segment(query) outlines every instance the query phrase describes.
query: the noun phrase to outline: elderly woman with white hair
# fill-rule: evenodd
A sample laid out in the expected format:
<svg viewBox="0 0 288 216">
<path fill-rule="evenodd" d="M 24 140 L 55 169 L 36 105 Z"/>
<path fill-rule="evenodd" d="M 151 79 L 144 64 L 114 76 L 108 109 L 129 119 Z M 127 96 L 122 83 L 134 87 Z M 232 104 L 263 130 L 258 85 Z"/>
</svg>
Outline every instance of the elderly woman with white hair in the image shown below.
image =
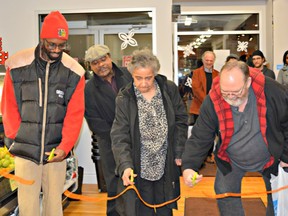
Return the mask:
<svg viewBox="0 0 288 216">
<path fill-rule="evenodd" d="M 160 68 L 160 63 L 156 56 L 148 49 L 134 51 L 132 58 L 127 70 L 132 74 L 133 81 L 120 91 L 116 99 L 116 113 L 111 132 L 112 148 L 116 164 L 116 171 L 120 177 L 120 185 L 119 190 L 123 190 L 126 186 L 134 184 L 139 191 L 142 198 L 149 204 L 158 204 L 175 199 L 180 195 L 180 185 L 179 181 L 181 160 L 185 142 L 187 138 L 188 120 L 186 109 L 175 84 L 162 75 L 157 74 Z M 176 201 L 168 205 L 155 209 L 149 208 L 138 199 L 136 193 L 130 190 L 116 201 L 118 213 L 124 216 L 142 216 L 163 215 L 168 216 L 173 214 L 172 209 L 177 207 Z M 131 175 L 135 177 L 135 182 L 131 179 Z"/>
</svg>

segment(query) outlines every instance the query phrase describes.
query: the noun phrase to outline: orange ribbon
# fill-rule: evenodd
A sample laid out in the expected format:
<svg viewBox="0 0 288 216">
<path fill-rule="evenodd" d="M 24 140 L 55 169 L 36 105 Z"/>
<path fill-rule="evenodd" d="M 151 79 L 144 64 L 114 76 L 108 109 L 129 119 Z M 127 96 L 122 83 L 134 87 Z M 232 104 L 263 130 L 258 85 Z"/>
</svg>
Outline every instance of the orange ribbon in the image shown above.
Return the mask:
<svg viewBox="0 0 288 216">
<path fill-rule="evenodd" d="M 144 201 L 135 185 L 131 185 L 127 187 L 122 192 L 117 195 L 112 197 L 102 198 L 91 197 L 82 195 L 75 194 L 67 190 L 64 193 L 64 195 L 70 198 L 79 200 L 86 201 L 97 202 L 105 200 L 111 200 L 116 199 L 121 196 L 129 190 L 134 190 L 141 201 L 148 207 L 153 208 L 156 212 L 156 208 L 159 208 L 172 203 L 180 199 L 180 195 L 176 198 L 165 202 L 160 204 L 150 204 Z"/>
<path fill-rule="evenodd" d="M 71 192 L 67 190 L 64 193 L 64 195 L 70 198 L 85 201 L 95 202 L 111 200 L 117 199 L 129 190 L 134 190 L 141 201 L 148 207 L 153 208 L 156 212 L 156 208 L 159 208 L 172 203 L 175 202 L 181 198 L 180 196 L 174 199 L 165 202 L 160 204 L 150 204 L 144 201 L 135 185 L 131 185 L 127 187 L 122 192 L 117 195 L 112 197 L 102 198 L 91 197 L 77 194 Z M 253 192 L 247 193 L 231 193 L 229 192 L 221 194 L 214 195 L 210 195 L 204 192 L 203 193 L 206 197 L 211 198 L 220 199 L 218 198 L 235 197 L 252 196 L 259 195 L 276 193 L 280 191 L 288 189 L 288 185 L 287 185 L 277 189 L 268 191 Z M 0 169 L 0 177 L 1 175 L 4 177 L 10 179 L 12 179 L 20 183 L 28 185 L 31 185 L 36 181 L 32 180 L 26 180 L 20 177 L 10 174 L 10 170 L 6 169 L 2 169 L 1 171 Z"/>
<path fill-rule="evenodd" d="M 277 189 L 268 191 L 253 192 L 245 193 L 229 193 L 231 192 L 220 194 L 214 195 L 210 195 L 204 192 L 202 193 L 209 198 L 217 198 L 215 199 L 230 197 L 235 197 L 250 196 L 261 195 L 265 194 L 269 194 L 276 193 L 283 190 L 288 189 L 288 185 L 281 187 Z"/>
<path fill-rule="evenodd" d="M 79 195 L 71 192 L 67 190 L 64 193 L 64 195 L 70 198 L 80 200 L 93 202 L 97 202 L 101 201 L 110 200 L 116 199 L 121 196 L 129 190 L 134 190 L 141 201 L 147 206 L 154 209 L 156 212 L 156 208 L 159 208 L 172 203 L 180 199 L 180 195 L 176 198 L 166 202 L 159 204 L 155 204 L 153 205 L 148 203 L 144 201 L 139 192 L 135 186 L 136 185 L 131 185 L 127 187 L 122 192 L 115 196 L 111 197 L 104 198 L 88 197 L 90 196 Z M 6 178 L 15 180 L 16 181 L 20 183 L 28 185 L 31 185 L 36 181 L 32 180 L 26 180 L 20 177 L 14 175 L 9 172 L 12 171 L 7 169 L 3 169 L 1 170 L 0 171 L 0 175 Z"/>
<path fill-rule="evenodd" d="M 16 176 L 12 174 L 10 174 L 11 170 L 7 169 L 1 169 L 0 172 L 0 176 L 2 176 L 6 178 L 14 180 L 22 184 L 30 185 L 34 184 L 35 181 L 33 180 L 26 180 L 20 177 Z"/>
</svg>

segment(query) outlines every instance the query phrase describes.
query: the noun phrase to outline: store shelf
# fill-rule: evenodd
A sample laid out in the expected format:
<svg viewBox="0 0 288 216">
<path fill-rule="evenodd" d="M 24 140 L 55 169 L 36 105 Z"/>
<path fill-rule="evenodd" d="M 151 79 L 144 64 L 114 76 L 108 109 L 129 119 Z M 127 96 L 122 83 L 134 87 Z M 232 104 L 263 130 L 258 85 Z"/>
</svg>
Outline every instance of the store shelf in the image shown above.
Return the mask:
<svg viewBox="0 0 288 216">
<path fill-rule="evenodd" d="M 63 192 L 64 192 L 69 189 L 69 191 L 74 192 L 76 189 L 77 191 L 78 185 L 78 183 L 77 178 L 74 178 L 74 179 L 66 181 L 66 183 L 65 183 Z"/>
<path fill-rule="evenodd" d="M 9 193 L 9 196 L 6 196 L 5 199 L 1 200 L 0 203 L 0 215 L 3 216 L 10 215 L 10 213 L 14 211 L 14 209 L 18 206 L 17 197 L 17 190 L 13 191 L 10 195 Z"/>
<path fill-rule="evenodd" d="M 0 215 L 3 216 L 9 215 L 11 211 L 12 211 L 16 208 L 18 204 L 17 199 L 17 188 L 15 185 L 15 181 L 13 180 L 8 179 L 1 176 L 0 179 Z M 14 171 L 10 172 L 13 173 L 13 172 Z"/>
</svg>

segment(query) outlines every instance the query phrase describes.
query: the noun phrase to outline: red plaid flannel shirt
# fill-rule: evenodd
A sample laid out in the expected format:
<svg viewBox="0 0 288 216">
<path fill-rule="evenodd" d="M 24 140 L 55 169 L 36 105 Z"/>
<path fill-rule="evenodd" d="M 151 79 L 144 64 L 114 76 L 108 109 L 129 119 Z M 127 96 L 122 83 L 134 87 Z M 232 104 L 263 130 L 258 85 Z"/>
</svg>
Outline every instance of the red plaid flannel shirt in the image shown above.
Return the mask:
<svg viewBox="0 0 288 216">
<path fill-rule="evenodd" d="M 217 116 L 218 116 L 220 133 L 221 135 L 222 143 L 219 150 L 217 155 L 221 159 L 230 163 L 230 159 L 226 151 L 234 132 L 234 125 L 232 112 L 229 104 L 222 98 L 220 88 L 220 82 L 219 84 L 220 77 L 218 76 L 213 80 L 213 84 L 210 93 L 210 97 L 214 105 Z M 266 99 L 264 91 L 265 78 L 261 71 L 256 69 L 250 68 L 250 76 L 252 79 L 252 87 L 256 97 L 258 115 L 261 133 L 266 144 L 268 147 L 268 143 L 266 137 L 266 110 L 267 112 L 266 103 Z M 272 165 L 274 161 L 272 154 L 269 161 L 265 164 L 264 169 Z"/>
</svg>

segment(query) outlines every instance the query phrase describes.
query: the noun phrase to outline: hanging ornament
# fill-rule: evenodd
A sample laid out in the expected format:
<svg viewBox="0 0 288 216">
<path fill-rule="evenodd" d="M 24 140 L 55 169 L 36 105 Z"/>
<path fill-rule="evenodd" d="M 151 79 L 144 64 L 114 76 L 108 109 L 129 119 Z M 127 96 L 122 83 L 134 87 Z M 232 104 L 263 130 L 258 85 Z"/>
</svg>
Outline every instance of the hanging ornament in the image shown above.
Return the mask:
<svg viewBox="0 0 288 216">
<path fill-rule="evenodd" d="M 128 34 L 122 32 L 118 33 L 118 35 L 119 39 L 123 41 L 123 43 L 121 45 L 121 50 L 125 49 L 129 45 L 135 47 L 133 46 L 138 46 L 138 45 L 137 41 L 133 38 L 135 31 L 134 33 L 134 29 L 131 29 Z"/>
<path fill-rule="evenodd" d="M 187 78 L 187 79 L 184 85 L 189 87 L 192 88 L 192 78 L 188 77 Z"/>
<path fill-rule="evenodd" d="M 192 54 L 194 55 L 196 53 L 193 51 L 193 47 L 192 43 L 188 44 L 184 49 L 183 54 L 184 58 L 185 58 Z"/>
<path fill-rule="evenodd" d="M 237 52 L 239 52 L 243 51 L 247 52 L 247 50 L 249 43 L 248 41 L 238 41 Z"/>
</svg>

